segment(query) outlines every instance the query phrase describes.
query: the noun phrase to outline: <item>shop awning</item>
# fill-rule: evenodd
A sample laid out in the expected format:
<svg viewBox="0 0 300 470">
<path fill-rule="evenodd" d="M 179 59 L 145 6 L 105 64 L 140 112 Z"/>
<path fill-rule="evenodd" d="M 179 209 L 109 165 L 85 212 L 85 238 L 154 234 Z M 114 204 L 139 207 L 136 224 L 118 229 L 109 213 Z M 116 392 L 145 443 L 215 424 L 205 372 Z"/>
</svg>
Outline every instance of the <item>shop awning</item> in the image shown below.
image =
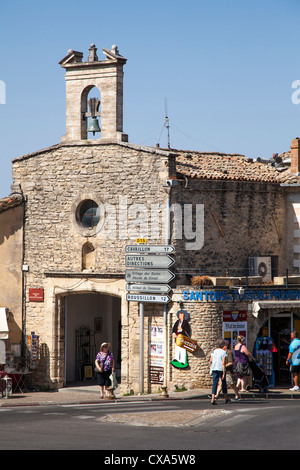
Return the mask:
<svg viewBox="0 0 300 470">
<path fill-rule="evenodd" d="M 299 308 L 300 310 L 300 301 L 261 301 L 257 302 L 253 302 L 252 305 L 252 314 L 256 317 L 257 317 L 260 310 L 263 309 L 284 309 Z"/>
<path fill-rule="evenodd" d="M 6 309 L 7 308 L 0 308 L 0 340 L 7 339 L 8 339 L 9 336 L 8 335 L 9 331 L 7 322 Z"/>
</svg>

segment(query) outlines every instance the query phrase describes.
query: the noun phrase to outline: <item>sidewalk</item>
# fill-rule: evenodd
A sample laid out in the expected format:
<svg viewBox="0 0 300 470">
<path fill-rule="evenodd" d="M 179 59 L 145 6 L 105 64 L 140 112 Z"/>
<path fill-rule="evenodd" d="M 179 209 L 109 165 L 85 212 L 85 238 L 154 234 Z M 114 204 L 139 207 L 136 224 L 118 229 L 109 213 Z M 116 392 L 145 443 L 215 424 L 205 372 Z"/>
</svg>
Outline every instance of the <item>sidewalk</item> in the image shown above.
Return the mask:
<svg viewBox="0 0 300 470">
<path fill-rule="evenodd" d="M 211 392 L 211 389 L 205 388 L 188 390 L 182 392 L 168 391 L 168 397 L 164 397 L 158 393 L 153 394 L 149 394 L 126 396 L 121 395 L 119 388 L 115 391 L 115 398 L 111 400 L 104 399 L 100 399 L 98 385 L 82 385 L 84 386 L 68 387 L 63 388 L 56 391 L 30 391 L 22 393 L 15 393 L 9 398 L 0 398 L 0 407 L 33 406 L 42 405 L 98 403 L 119 402 L 126 402 L 163 400 L 198 399 L 204 399 L 209 400 L 208 396 Z M 250 390 L 249 392 L 241 393 L 241 400 L 248 399 L 296 399 L 300 398 L 300 392 L 293 392 L 286 388 L 271 388 L 267 394 L 257 392 L 259 390 Z M 233 397 L 233 394 L 229 392 L 229 397 Z"/>
</svg>

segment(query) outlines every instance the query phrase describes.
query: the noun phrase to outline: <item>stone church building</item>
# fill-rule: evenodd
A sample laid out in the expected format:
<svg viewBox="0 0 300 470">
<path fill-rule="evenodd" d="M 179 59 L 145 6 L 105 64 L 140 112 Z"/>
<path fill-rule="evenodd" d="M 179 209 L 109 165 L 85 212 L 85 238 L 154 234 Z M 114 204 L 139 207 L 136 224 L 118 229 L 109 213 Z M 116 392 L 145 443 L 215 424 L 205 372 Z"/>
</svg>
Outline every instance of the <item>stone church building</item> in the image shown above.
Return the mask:
<svg viewBox="0 0 300 470">
<path fill-rule="evenodd" d="M 132 143 L 123 129 L 123 76 L 126 60 L 115 47 L 103 50 L 104 58 L 98 58 L 96 46 L 91 45 L 86 62 L 81 52 L 70 50 L 58 64 L 65 70 L 66 92 L 66 133 L 58 144 L 12 160 L 13 185 L 9 196 L 0 200 L 0 297 L 1 325 L 7 323 L 6 338 L 1 340 L 5 347 L 6 361 L 12 369 L 30 371 L 33 383 L 41 387 L 58 388 L 78 381 L 93 380 L 95 357 L 102 342 L 110 341 L 121 389 L 146 393 L 162 387 L 183 386 L 189 388 L 210 385 L 209 358 L 218 338 L 224 336 L 234 345 L 238 334 L 245 334 L 250 351 L 258 351 L 258 339 L 267 338 L 272 347 L 273 371 L 270 375 L 275 385 L 289 382 L 288 372 L 281 372 L 283 338 L 294 328 L 300 329 L 300 196 L 299 192 L 300 140 L 296 137 L 288 154 L 265 161 L 246 158 L 242 155 L 189 151 L 140 146 Z M 191 329 L 191 338 L 199 345 L 195 351 L 187 350 L 185 360 L 181 365 L 173 361 L 176 347 L 171 333 L 180 311 L 184 311 Z"/>
</svg>

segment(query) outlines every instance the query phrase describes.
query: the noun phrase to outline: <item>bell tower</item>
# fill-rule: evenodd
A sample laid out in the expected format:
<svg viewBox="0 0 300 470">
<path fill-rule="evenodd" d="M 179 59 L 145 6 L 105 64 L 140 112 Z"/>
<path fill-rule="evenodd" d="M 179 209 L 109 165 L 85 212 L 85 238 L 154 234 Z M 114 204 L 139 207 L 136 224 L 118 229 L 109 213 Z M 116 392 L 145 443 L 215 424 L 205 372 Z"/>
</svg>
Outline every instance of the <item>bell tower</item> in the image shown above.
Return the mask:
<svg viewBox="0 0 300 470">
<path fill-rule="evenodd" d="M 99 135 L 99 139 L 107 141 L 128 141 L 128 135 L 123 133 L 123 67 L 127 60 L 119 54 L 117 46 L 112 46 L 112 50 L 106 49 L 102 49 L 106 58 L 103 60 L 99 60 L 97 54 L 97 49 L 94 44 L 91 44 L 87 62 L 83 62 L 83 53 L 72 50 L 69 50 L 67 55 L 59 63 L 66 71 L 65 77 L 66 83 L 66 134 L 62 137 L 62 141 L 76 141 L 88 139 L 89 132 Z M 101 99 L 88 98 L 90 91 L 95 87 L 99 90 Z"/>
</svg>

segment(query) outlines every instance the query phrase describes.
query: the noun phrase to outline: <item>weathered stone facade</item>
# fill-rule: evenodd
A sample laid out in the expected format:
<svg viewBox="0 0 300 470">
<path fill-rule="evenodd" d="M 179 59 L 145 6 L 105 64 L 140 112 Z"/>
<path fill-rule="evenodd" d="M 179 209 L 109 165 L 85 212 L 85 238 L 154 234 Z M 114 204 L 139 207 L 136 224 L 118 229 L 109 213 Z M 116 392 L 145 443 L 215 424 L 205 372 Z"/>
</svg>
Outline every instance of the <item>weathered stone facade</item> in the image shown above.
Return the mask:
<svg viewBox="0 0 300 470">
<path fill-rule="evenodd" d="M 22 268 L 23 246 L 23 211 L 22 198 L 20 194 L 12 194 L 10 197 L 2 199 L 0 203 L 0 257 L 1 261 L 0 278 L 0 289 L 1 293 L 0 300 L 0 307 L 8 308 L 8 317 L 7 319 L 10 332 L 8 344 L 7 345 L 9 350 L 13 344 L 20 344 L 22 341 Z"/>
<path fill-rule="evenodd" d="M 268 287 L 258 275 L 248 279 L 248 257 L 267 256 L 272 259 L 272 280 L 281 276 L 283 286 L 286 272 L 297 273 L 294 217 L 299 199 L 289 168 L 279 172 L 274 166 L 252 161 L 240 155 L 231 155 L 182 151 L 138 146 L 127 142 L 127 136 L 123 132 L 123 66 L 126 61 L 115 49 L 105 51 L 106 61 L 99 61 L 95 49 L 91 47 L 88 62 L 82 62 L 82 53 L 71 51 L 60 63 L 66 70 L 67 131 L 60 144 L 12 160 L 14 187 L 20 187 L 23 202 L 21 213 L 15 216 L 19 224 L 18 263 L 29 267 L 21 274 L 19 268 L 17 284 L 19 290 L 18 305 L 12 305 L 21 331 L 27 336 L 32 330 L 40 337 L 40 361 L 33 375 L 34 383 L 53 388 L 65 385 L 76 376 L 71 372 L 80 368 L 76 358 L 75 334 L 84 325 L 92 331 L 98 319 L 94 342 L 111 341 L 123 389 L 140 390 L 140 315 L 138 302 L 126 301 L 125 246 L 136 243 L 136 239 L 145 237 L 149 245 L 172 244 L 175 249 L 175 279 L 171 284 L 170 302 L 166 306 L 161 303 L 144 303 L 143 342 L 143 389 L 148 392 L 161 386 L 150 379 L 151 353 L 151 326 L 163 328 L 165 373 L 164 382 L 167 386 L 177 384 L 192 387 L 210 385 L 209 356 L 222 332 L 223 310 L 242 310 L 248 312 L 248 346 L 252 351 L 258 332 L 272 314 L 262 305 L 259 317 L 252 314 L 252 302 L 242 298 L 230 301 L 185 301 L 182 293 L 191 287 L 191 278 L 207 276 L 216 290 L 227 289 L 249 283 L 264 290 Z M 197 340 L 199 347 L 194 354 L 188 353 L 189 367 L 181 371 L 171 366 L 174 350 L 172 331 L 180 307 L 189 312 L 193 340 Z M 87 94 L 95 85 L 101 91 L 101 139 L 87 140 Z M 99 210 L 99 222 L 89 228 L 82 223 L 81 210 L 85 201 L 93 201 Z M 4 275 L 9 271 L 13 247 L 5 240 L 0 247 L 7 258 Z M 30 298 L 30 289 L 41 289 L 44 295 L 42 302 Z M 10 300 L 5 295 L 0 301 L 5 307 Z M 298 311 L 293 303 L 293 313 L 298 319 Z M 0 221 L 6 221 L 1 212 Z"/>
</svg>

